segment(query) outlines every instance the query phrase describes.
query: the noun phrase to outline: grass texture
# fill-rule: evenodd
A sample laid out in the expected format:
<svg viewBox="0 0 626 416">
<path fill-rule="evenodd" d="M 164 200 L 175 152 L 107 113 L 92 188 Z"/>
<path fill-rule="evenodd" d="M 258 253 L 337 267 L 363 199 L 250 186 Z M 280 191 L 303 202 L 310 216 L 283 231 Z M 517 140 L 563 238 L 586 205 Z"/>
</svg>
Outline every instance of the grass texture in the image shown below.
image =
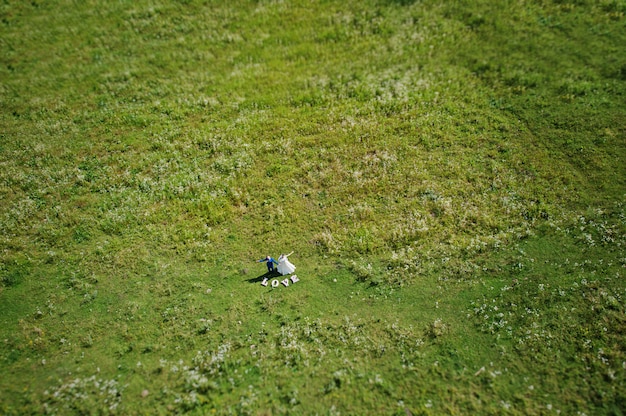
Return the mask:
<svg viewBox="0 0 626 416">
<path fill-rule="evenodd" d="M 626 106 L 626 3 L 622 0 L 386 0 L 128 1 L 3 1 L 0 5 L 0 384 L 1 414 L 235 414 L 546 415 L 621 415 L 626 407 L 626 209 Z M 261 286 L 266 267 L 254 260 L 292 251 L 298 283 Z"/>
</svg>

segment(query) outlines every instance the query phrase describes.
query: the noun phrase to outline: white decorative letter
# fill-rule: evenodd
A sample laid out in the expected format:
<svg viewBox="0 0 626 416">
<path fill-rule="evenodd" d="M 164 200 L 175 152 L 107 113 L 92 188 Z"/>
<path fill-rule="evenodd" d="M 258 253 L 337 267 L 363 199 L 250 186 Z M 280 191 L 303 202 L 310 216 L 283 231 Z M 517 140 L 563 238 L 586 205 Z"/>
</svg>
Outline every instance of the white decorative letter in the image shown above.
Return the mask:
<svg viewBox="0 0 626 416">
<path fill-rule="evenodd" d="M 275 279 L 271 282 L 272 287 L 275 288 L 279 286 L 279 281 Z"/>
<path fill-rule="evenodd" d="M 266 286 L 268 285 L 268 278 L 264 278 L 262 282 L 261 281 L 261 285 Z"/>
<path fill-rule="evenodd" d="M 298 279 L 297 275 L 293 275 L 292 277 L 291 275 L 291 280 L 294 284 L 295 283 L 299 281 L 299 277 Z"/>
</svg>

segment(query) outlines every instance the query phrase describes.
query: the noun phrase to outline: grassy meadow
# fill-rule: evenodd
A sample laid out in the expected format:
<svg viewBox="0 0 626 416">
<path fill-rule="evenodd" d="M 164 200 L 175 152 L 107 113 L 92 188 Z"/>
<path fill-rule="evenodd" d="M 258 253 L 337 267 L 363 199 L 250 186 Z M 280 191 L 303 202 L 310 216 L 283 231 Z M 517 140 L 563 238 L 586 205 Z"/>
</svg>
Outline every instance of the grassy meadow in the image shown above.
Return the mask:
<svg viewBox="0 0 626 416">
<path fill-rule="evenodd" d="M 27 1 L 3 0 L 0 7 L 0 414 L 39 414 L 430 415 L 623 415 L 626 401 L 626 0 L 195 0 Z M 267 268 L 254 260 L 292 251 L 298 283 L 261 286 Z"/>
</svg>

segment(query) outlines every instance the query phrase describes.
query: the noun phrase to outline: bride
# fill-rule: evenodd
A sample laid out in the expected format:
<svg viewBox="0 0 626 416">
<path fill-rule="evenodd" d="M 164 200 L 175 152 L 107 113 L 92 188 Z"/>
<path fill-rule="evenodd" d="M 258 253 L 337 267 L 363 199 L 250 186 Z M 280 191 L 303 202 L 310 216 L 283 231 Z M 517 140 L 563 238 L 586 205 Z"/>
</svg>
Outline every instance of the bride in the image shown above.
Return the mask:
<svg viewBox="0 0 626 416">
<path fill-rule="evenodd" d="M 282 275 L 285 275 L 293 273 L 295 271 L 296 267 L 288 260 L 288 256 L 289 256 L 294 253 L 292 252 L 288 254 L 281 254 L 278 259 L 278 264 L 277 268 L 278 272 Z"/>
</svg>

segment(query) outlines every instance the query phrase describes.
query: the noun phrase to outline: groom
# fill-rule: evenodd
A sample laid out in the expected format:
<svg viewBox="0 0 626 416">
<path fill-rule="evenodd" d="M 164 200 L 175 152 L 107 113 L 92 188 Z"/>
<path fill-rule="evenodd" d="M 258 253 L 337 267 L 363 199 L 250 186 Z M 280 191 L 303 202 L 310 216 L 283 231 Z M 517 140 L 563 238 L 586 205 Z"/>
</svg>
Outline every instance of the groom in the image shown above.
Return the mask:
<svg viewBox="0 0 626 416">
<path fill-rule="evenodd" d="M 274 271 L 274 264 L 278 264 L 272 257 L 268 256 L 264 257 L 266 258 L 256 261 L 259 262 L 267 262 L 268 273 L 273 273 Z"/>
</svg>

